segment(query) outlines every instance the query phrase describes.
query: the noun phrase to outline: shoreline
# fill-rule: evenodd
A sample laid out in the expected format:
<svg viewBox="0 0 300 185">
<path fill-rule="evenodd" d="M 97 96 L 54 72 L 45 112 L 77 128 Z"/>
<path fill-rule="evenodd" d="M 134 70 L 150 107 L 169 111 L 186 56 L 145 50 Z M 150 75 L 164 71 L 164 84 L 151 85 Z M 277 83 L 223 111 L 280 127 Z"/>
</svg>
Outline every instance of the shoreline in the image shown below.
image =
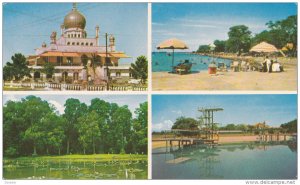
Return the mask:
<svg viewBox="0 0 300 185">
<path fill-rule="evenodd" d="M 248 143 L 255 142 L 259 141 L 259 135 L 241 135 L 237 136 L 220 136 L 219 139 L 218 144 L 220 145 L 237 144 Z M 155 139 L 153 139 L 152 142 L 152 149 L 163 148 L 161 147 L 166 147 L 166 141 L 155 141 Z M 279 137 L 279 141 L 284 141 L 284 137 L 282 135 L 280 136 Z M 174 146 L 178 146 L 176 142 L 172 145 Z M 287 140 L 289 140 L 290 136 L 287 136 Z"/>
</svg>

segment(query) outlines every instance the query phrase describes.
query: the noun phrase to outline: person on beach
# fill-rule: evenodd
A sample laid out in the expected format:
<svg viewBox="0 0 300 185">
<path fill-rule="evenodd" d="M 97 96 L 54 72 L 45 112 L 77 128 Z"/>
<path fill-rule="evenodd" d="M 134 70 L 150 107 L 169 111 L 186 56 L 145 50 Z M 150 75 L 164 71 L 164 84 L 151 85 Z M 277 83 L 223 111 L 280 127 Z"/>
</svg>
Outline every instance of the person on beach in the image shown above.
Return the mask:
<svg viewBox="0 0 300 185">
<path fill-rule="evenodd" d="M 268 56 L 267 55 L 264 61 L 264 65 L 263 69 L 265 69 L 262 71 L 266 72 L 269 72 L 271 64 L 271 62 Z"/>
<path fill-rule="evenodd" d="M 270 67 L 268 72 L 271 73 L 272 73 L 273 60 L 271 60 L 271 62 Z"/>
</svg>

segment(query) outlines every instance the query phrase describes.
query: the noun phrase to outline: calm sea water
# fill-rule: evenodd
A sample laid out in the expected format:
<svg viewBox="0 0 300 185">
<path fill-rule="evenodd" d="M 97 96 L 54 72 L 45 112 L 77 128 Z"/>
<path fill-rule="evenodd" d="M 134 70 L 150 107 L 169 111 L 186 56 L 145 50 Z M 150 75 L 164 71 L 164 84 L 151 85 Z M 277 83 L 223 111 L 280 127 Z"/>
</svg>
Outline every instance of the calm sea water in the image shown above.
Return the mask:
<svg viewBox="0 0 300 185">
<path fill-rule="evenodd" d="M 73 162 L 54 160 L 37 161 L 33 160 L 13 160 L 4 162 L 6 162 L 3 169 L 3 175 L 4 179 L 26 179 L 33 180 L 40 179 L 38 180 L 47 179 L 147 179 L 147 161 L 136 161 L 132 162 L 128 161 L 120 162 Z"/>
<path fill-rule="evenodd" d="M 180 52 L 175 52 L 174 55 L 174 65 L 176 65 L 180 62 L 184 60 L 188 60 L 192 63 L 193 63 L 192 67 L 192 71 L 197 72 L 205 70 L 209 69 L 208 68 L 208 64 L 213 61 L 217 62 L 223 62 L 227 65 L 229 66 L 231 61 L 232 60 L 225 59 L 215 58 L 193 54 L 184 53 Z M 152 55 L 152 70 L 153 72 L 166 71 L 171 71 L 172 61 L 172 53 L 160 52 L 153 52 Z"/>
<path fill-rule="evenodd" d="M 249 144 L 241 144 L 239 145 L 226 145 L 208 148 L 209 147 L 193 147 L 185 148 L 180 150 L 176 149 L 171 152 L 165 148 L 154 149 L 152 156 L 152 175 L 153 179 L 297 179 L 297 152 L 294 145 L 292 146 L 284 144 L 275 145 Z M 175 159 L 181 157 L 186 157 L 191 159 L 182 163 L 170 164 L 165 162 Z"/>
</svg>

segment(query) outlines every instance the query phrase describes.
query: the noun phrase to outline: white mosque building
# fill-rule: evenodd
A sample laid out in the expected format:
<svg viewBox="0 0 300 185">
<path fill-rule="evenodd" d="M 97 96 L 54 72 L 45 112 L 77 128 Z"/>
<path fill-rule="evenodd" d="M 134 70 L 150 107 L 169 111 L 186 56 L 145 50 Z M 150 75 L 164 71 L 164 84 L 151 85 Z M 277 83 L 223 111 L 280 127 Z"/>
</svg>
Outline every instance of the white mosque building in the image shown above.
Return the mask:
<svg viewBox="0 0 300 185">
<path fill-rule="evenodd" d="M 129 58 L 124 52 L 117 51 L 115 45 L 115 38 L 112 34 L 106 37 L 107 41 L 107 45 L 103 46 L 99 46 L 99 38 L 100 28 L 98 25 L 94 28 L 96 33 L 94 38 L 88 38 L 87 32 L 85 31 L 86 19 L 78 10 L 75 3 L 73 3 L 73 9 L 65 16 L 63 24 L 61 26 L 61 32 L 59 35 L 53 31 L 50 37 L 51 41 L 49 45 L 43 43 L 41 47 L 36 49 L 35 54 L 27 57 L 28 64 L 31 69 L 31 74 L 34 81 L 50 81 L 59 83 L 82 84 L 90 81 L 94 84 L 99 84 L 106 83 L 109 78 L 111 80 L 116 79 L 129 79 L 130 77 L 129 66 L 119 66 L 119 58 Z M 53 75 L 46 74 L 44 70 L 44 65 L 47 63 L 52 63 L 55 69 Z"/>
</svg>

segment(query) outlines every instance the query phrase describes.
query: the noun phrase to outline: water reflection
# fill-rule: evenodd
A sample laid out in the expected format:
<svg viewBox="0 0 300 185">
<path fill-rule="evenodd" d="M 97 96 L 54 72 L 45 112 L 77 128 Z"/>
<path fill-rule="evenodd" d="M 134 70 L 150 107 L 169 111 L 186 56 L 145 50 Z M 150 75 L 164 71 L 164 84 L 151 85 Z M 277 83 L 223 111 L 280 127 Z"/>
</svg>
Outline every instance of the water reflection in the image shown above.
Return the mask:
<svg viewBox="0 0 300 185">
<path fill-rule="evenodd" d="M 107 162 L 87 161 L 78 162 L 69 160 L 65 161 L 59 160 L 4 160 L 4 174 L 4 179 L 30 179 L 28 180 L 37 179 L 147 179 L 147 161 L 111 161 Z"/>
<path fill-rule="evenodd" d="M 296 142 L 279 142 L 265 143 L 261 142 L 259 143 L 236 144 L 213 146 L 186 146 L 182 148 L 176 147 L 171 148 L 169 147 L 157 149 L 153 149 L 152 170 L 152 177 L 155 179 L 266 179 L 275 178 L 279 179 L 296 178 L 297 171 L 297 167 L 296 163 L 297 159 L 297 146 Z"/>
</svg>

